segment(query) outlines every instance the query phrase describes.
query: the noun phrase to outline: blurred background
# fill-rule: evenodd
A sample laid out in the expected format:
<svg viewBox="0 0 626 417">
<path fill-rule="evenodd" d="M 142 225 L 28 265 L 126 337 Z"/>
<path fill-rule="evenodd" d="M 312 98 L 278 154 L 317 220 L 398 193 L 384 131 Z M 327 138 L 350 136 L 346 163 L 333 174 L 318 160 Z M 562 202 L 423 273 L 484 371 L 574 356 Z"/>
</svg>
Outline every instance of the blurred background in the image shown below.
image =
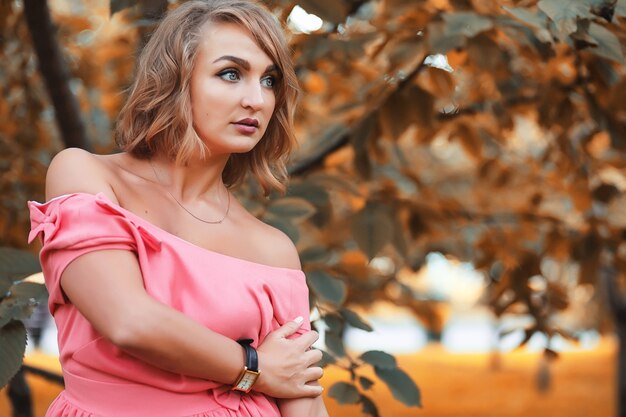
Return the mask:
<svg viewBox="0 0 626 417">
<path fill-rule="evenodd" d="M 625 72 L 626 0 L 303 0 L 262 1 L 286 27 L 302 89 L 297 126 L 300 145 L 289 166 L 292 179 L 287 195 L 265 199 L 251 178 L 236 193 L 252 213 L 287 233 L 297 245 L 311 292 L 312 320 L 322 336 L 316 346 L 324 351 L 325 395 L 331 416 L 599 416 L 626 416 L 626 350 L 626 297 L 622 290 L 626 251 L 626 81 Z M 39 247 L 26 245 L 29 223 L 26 200 L 43 201 L 45 171 L 54 154 L 71 145 L 100 153 L 115 152 L 111 131 L 133 74 L 136 57 L 163 13 L 183 1 L 165 0 L 1 0 L 0 9 L 0 267 L 0 386 L 0 415 L 41 415 L 62 388 L 54 325 L 46 310 L 36 256 Z"/>
</svg>

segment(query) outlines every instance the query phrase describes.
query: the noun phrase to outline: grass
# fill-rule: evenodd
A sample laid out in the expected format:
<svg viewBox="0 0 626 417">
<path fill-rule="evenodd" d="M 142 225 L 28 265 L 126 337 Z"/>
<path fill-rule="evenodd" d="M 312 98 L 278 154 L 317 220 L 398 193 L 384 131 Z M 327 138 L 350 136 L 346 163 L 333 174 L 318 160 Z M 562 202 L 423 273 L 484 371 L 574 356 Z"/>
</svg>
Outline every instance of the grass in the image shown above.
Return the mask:
<svg viewBox="0 0 626 417">
<path fill-rule="evenodd" d="M 490 354 L 450 354 L 438 345 L 430 346 L 416 354 L 398 357 L 399 364 L 418 384 L 422 393 L 423 408 L 408 408 L 392 398 L 388 389 L 379 380 L 370 390 L 370 396 L 378 406 L 381 417 L 544 417 L 612 417 L 616 416 L 615 399 L 615 358 L 616 344 L 613 339 L 604 339 L 597 348 L 591 351 L 562 353 L 559 359 L 550 365 L 550 387 L 541 393 L 537 388 L 537 379 L 540 360 L 540 354 L 521 351 L 503 354 L 496 362 Z M 61 388 L 34 376 L 28 376 L 35 403 L 35 417 L 43 417 L 48 404 L 56 397 Z M 339 406 L 334 399 L 325 398 L 331 417 L 345 416 L 356 417 L 362 416 L 359 405 Z M 322 383 L 327 389 L 335 382 L 348 379 L 348 373 L 340 369 L 328 367 Z M 35 353 L 26 358 L 28 363 L 52 369 L 59 369 L 55 359 Z M 0 416 L 11 416 L 5 390 L 0 390 Z M 364 375 L 374 379 L 372 370 L 367 370 Z M 493 369 L 494 362 L 500 363 L 498 369 Z"/>
</svg>

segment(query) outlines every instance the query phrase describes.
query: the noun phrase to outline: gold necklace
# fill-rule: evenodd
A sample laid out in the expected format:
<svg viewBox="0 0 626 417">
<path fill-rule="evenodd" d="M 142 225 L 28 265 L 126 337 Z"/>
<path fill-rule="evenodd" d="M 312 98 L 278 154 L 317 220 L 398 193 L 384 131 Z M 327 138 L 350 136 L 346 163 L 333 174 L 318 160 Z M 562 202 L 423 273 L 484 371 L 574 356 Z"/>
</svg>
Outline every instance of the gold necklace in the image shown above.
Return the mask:
<svg viewBox="0 0 626 417">
<path fill-rule="evenodd" d="M 223 217 L 219 220 L 215 221 L 211 221 L 203 219 L 197 216 L 190 211 L 179 201 L 174 196 L 163 184 L 160 179 L 154 166 L 151 160 L 148 161 L 153 171 L 158 184 L 162 187 L 171 198 L 186 212 L 194 218 L 204 223 L 209 224 L 219 224 L 223 222 L 229 214 L 230 206 L 230 193 L 227 189 L 227 206 L 226 211 Z"/>
</svg>

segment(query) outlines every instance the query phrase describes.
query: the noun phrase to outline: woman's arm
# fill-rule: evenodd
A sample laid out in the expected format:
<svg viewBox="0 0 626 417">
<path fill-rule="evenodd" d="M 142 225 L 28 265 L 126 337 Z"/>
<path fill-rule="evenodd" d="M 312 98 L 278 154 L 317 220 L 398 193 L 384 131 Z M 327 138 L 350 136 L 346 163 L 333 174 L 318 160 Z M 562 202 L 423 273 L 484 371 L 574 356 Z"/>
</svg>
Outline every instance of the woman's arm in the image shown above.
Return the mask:
<svg viewBox="0 0 626 417">
<path fill-rule="evenodd" d="M 121 250 L 101 250 L 82 255 L 68 265 L 61 277 L 61 286 L 71 302 L 101 335 L 130 354 L 157 367 L 177 373 L 230 384 L 236 380 L 244 364 L 244 349 L 236 342 L 203 326 L 176 310 L 159 302 L 146 293 L 137 259 L 132 252 Z M 298 329 L 299 324 L 292 322 L 270 334 L 258 349 L 261 374 L 254 389 L 280 399 L 320 395 L 321 387 L 308 386 L 305 382 L 317 380 L 321 375 L 321 367 L 308 367 L 321 360 L 321 355 L 305 351 L 318 337 L 314 331 L 292 340 L 286 338 Z M 46 182 L 46 195 L 48 199 L 64 194 L 83 192 L 94 194 L 103 192 L 112 199 L 116 197 L 110 184 L 107 171 L 93 155 L 79 149 L 68 149 L 58 154 L 49 167 Z"/>
<path fill-rule="evenodd" d="M 307 398 L 285 399 L 278 400 L 277 403 L 282 417 L 330 417 L 324 403 L 322 396 L 319 396 L 314 398 Z"/>
<path fill-rule="evenodd" d="M 243 348 L 236 342 L 208 329 L 176 310 L 155 300 L 145 292 L 138 263 L 133 253 L 121 250 L 103 250 L 89 253 L 81 256 L 71 263 L 62 274 L 61 283 L 63 290 L 71 301 L 101 335 L 126 352 L 157 367 L 176 373 L 212 380 L 226 384 L 233 384 L 243 367 L 244 359 Z M 291 322 L 273 334 L 259 349 L 259 364 L 262 371 L 255 389 L 275 397 L 288 398 L 320 395 L 321 387 L 310 386 L 305 383 L 321 377 L 321 369 L 309 366 L 319 361 L 319 354 L 306 350 L 317 338 L 317 333 L 311 332 L 293 340 L 285 338 L 299 329 L 299 323 Z"/>
</svg>

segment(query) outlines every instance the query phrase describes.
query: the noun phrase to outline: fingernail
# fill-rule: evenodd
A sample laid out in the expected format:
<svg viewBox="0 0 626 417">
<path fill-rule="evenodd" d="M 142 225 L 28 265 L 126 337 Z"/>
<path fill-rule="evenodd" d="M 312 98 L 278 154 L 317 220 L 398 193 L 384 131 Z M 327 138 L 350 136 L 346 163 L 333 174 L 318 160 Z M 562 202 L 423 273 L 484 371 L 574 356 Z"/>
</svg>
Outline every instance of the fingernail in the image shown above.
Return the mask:
<svg viewBox="0 0 626 417">
<path fill-rule="evenodd" d="M 294 323 L 295 322 L 299 324 L 303 322 L 303 318 L 302 316 L 298 316 L 298 317 L 294 319 Z"/>
</svg>

